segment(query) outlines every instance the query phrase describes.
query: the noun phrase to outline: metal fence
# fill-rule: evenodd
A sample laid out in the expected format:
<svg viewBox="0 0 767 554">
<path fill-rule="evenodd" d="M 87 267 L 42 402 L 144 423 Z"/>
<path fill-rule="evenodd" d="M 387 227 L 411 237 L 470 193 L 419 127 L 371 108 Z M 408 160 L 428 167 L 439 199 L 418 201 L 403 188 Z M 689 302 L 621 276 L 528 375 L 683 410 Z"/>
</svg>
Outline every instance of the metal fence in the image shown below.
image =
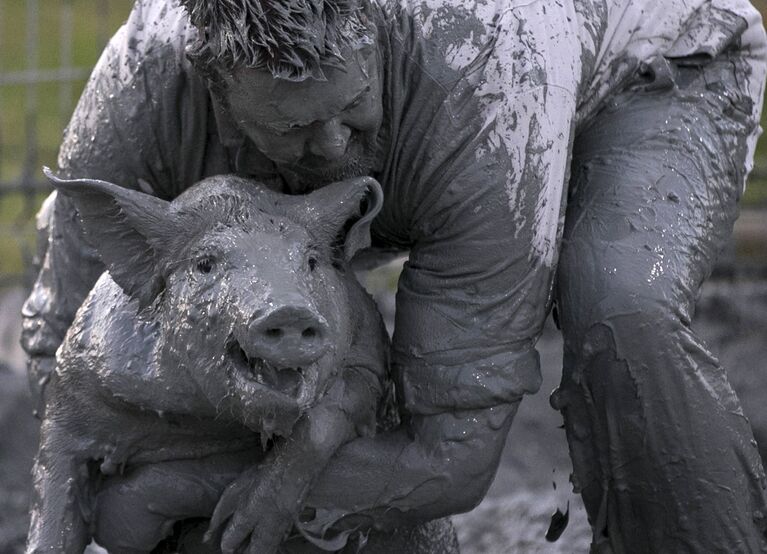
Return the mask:
<svg viewBox="0 0 767 554">
<path fill-rule="evenodd" d="M 116 3 L 112 0 L 92 0 L 88 2 L 78 2 L 74 0 L 61 0 L 55 3 L 48 0 L 26 0 L 22 3 L 17 1 L 0 0 L 0 29 L 13 25 L 17 21 L 8 20 L 8 16 L 18 16 L 18 10 L 11 14 L 7 8 L 11 3 L 24 5 L 24 62 L 11 70 L 0 66 L 0 87 L 23 87 L 25 94 L 23 113 L 24 157 L 20 169 L 15 176 L 0 170 L 0 185 L 2 193 L 16 191 L 49 190 L 40 175 L 40 151 L 41 143 L 38 131 L 41 98 L 40 88 L 46 85 L 55 85 L 58 89 L 58 122 L 61 129 L 65 126 L 73 108 L 75 97 L 91 70 L 91 65 L 75 66 L 74 56 L 75 10 L 91 4 L 96 30 L 92 61 L 106 43 L 112 31 L 110 27 L 110 8 Z M 41 47 L 46 41 L 55 41 L 58 53 L 57 66 L 42 67 L 40 57 Z M 41 35 L 41 21 L 57 19 L 57 37 Z M 0 50 L 4 48 L 3 34 L 0 33 Z M 0 112 L 12 107 L 0 104 Z M 0 141 L 0 149 L 6 144 Z"/>
<path fill-rule="evenodd" d="M 41 173 L 41 165 L 53 165 L 61 135 L 92 67 L 112 33 L 128 15 L 133 0 L 0 0 L 0 286 L 24 283 L 34 248 L 34 232 L 33 217 L 42 199 L 51 189 Z"/>
</svg>

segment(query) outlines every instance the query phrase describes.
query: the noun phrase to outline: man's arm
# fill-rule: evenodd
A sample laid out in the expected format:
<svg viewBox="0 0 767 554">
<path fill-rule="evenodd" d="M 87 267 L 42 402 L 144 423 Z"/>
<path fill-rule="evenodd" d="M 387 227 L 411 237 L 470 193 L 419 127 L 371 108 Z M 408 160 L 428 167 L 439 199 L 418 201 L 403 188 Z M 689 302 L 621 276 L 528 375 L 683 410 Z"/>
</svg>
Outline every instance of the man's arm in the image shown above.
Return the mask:
<svg viewBox="0 0 767 554">
<path fill-rule="evenodd" d="M 467 510 L 481 500 L 494 475 L 511 421 L 522 396 L 538 389 L 540 381 L 535 343 L 548 310 L 561 226 L 561 211 L 575 103 L 573 75 L 580 74 L 580 65 L 569 59 L 560 59 L 550 76 L 538 65 L 550 59 L 551 41 L 565 41 L 562 51 L 576 55 L 562 18 L 552 18 L 553 10 L 535 2 L 522 10 L 506 11 L 497 22 L 510 44 L 498 39 L 484 66 L 465 78 L 438 84 L 426 72 L 409 81 L 406 99 L 419 99 L 417 105 L 387 107 L 400 125 L 396 161 L 384 171 L 386 203 L 374 229 L 378 237 L 400 244 L 406 241 L 412 250 L 398 287 L 393 362 L 404 422 L 400 428 L 369 438 L 359 438 L 343 446 L 310 490 L 307 504 L 318 509 L 317 521 L 331 522 L 354 512 L 373 515 L 372 525 L 391 527 Z M 411 65 L 387 68 L 393 74 L 439 69 L 428 61 L 415 58 L 427 49 L 395 41 L 388 61 Z M 540 34 L 544 44 L 534 44 L 528 35 L 522 44 L 515 32 L 526 19 L 551 22 Z"/>
<path fill-rule="evenodd" d="M 342 513 L 363 514 L 372 518 L 367 522 L 376 529 L 389 529 L 471 510 L 482 500 L 494 477 L 508 432 L 519 403 L 514 403 L 481 410 L 463 411 L 457 413 L 415 417 L 407 427 L 403 426 L 392 432 L 370 438 L 361 438 L 349 443 L 341 449 L 310 492 L 307 504 L 331 518 Z"/>
<path fill-rule="evenodd" d="M 535 345 L 549 308 L 561 226 L 579 71 L 578 40 L 565 7 L 555 9 L 534 3 L 499 13 L 483 39 L 473 41 L 438 23 L 439 18 L 451 19 L 448 12 L 420 7 L 414 18 L 430 22 L 431 40 L 446 53 L 447 70 L 428 60 L 416 60 L 430 71 L 409 93 L 409 98 L 429 98 L 439 105 L 402 106 L 405 122 L 417 107 L 421 119 L 412 121 L 413 129 L 400 128 L 397 168 L 384 177 L 387 200 L 376 230 L 383 236 L 407 222 L 412 248 L 398 286 L 392 357 L 404 418 L 403 427 L 378 437 L 358 439 L 344 446 L 309 493 L 309 506 L 375 514 L 375 526 L 391 527 L 467 511 L 481 501 L 494 476 L 510 425 L 523 394 L 535 392 L 541 384 Z M 457 71 L 444 99 L 429 77 L 448 74 Z M 390 60 L 395 65 L 401 45 L 394 40 Z M 456 51 L 476 52 L 477 60 L 456 56 Z M 493 14 L 476 13 L 479 23 L 486 24 Z M 522 25 L 527 31 L 524 36 L 511 32 Z M 418 24 L 407 33 L 419 33 Z"/>
<path fill-rule="evenodd" d="M 440 136 L 435 146 L 450 151 L 429 150 L 418 144 L 404 144 L 398 166 L 419 169 L 420 181 L 399 173 L 387 181 L 394 184 L 385 192 L 394 205 L 384 209 L 380 230 L 393 227 L 397 221 L 411 221 L 413 245 L 398 287 L 393 359 L 405 421 L 401 429 L 372 438 L 358 439 L 343 446 L 309 494 L 309 506 L 336 509 L 335 514 L 361 512 L 373 516 L 373 525 L 388 528 L 470 510 L 480 502 L 494 477 L 510 425 L 523 394 L 535 392 L 540 384 L 537 353 L 534 347 L 549 308 L 559 236 L 575 99 L 571 80 L 569 87 L 529 82 L 493 104 L 473 105 L 461 85 L 456 86 L 437 113 L 428 114 L 434 129 L 442 127 L 450 136 Z M 526 59 L 498 47 L 485 67 L 487 72 L 504 63 L 512 86 L 510 60 Z M 423 143 L 423 135 L 412 138 Z"/>
</svg>

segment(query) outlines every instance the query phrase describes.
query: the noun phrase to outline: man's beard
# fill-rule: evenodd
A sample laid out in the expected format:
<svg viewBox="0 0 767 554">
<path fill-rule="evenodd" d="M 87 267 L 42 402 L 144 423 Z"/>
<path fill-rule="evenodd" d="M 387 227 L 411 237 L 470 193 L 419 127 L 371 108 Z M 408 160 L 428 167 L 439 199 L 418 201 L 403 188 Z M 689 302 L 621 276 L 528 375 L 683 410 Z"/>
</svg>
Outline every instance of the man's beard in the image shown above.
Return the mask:
<svg viewBox="0 0 767 554">
<path fill-rule="evenodd" d="M 327 167 L 327 161 L 319 157 L 313 156 L 303 158 L 300 164 L 292 164 L 278 165 L 278 169 L 286 182 L 289 194 L 303 194 L 335 182 L 355 177 L 368 176 L 377 170 L 378 150 L 376 140 L 365 136 L 353 135 L 340 165 Z"/>
</svg>

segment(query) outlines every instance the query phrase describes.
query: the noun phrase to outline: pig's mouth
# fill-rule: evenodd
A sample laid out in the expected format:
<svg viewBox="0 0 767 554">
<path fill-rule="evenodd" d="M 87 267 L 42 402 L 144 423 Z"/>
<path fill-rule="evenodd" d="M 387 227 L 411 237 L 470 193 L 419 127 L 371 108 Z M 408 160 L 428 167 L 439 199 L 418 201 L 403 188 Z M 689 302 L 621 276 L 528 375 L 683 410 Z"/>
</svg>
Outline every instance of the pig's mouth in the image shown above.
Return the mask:
<svg viewBox="0 0 767 554">
<path fill-rule="evenodd" d="M 278 392 L 303 405 L 311 402 L 315 387 L 314 380 L 306 376 L 317 372 L 307 372 L 305 368 L 298 367 L 292 368 L 278 368 L 263 359 L 249 356 L 235 338 L 228 340 L 227 353 L 233 368 L 233 377 L 237 386 L 247 392 L 266 387 L 270 392 Z"/>
</svg>

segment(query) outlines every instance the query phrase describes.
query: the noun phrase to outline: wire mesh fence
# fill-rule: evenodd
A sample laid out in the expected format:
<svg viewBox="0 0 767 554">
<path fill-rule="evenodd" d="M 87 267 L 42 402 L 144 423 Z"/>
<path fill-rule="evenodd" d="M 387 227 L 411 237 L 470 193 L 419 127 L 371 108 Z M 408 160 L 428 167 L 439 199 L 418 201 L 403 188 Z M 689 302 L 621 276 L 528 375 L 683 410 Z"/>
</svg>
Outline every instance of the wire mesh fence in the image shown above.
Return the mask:
<svg viewBox="0 0 767 554">
<path fill-rule="evenodd" d="M 42 165 L 54 165 L 61 135 L 94 63 L 111 35 L 128 15 L 133 0 L 0 0 L 0 287 L 29 281 L 28 270 L 34 249 L 34 215 L 44 197 L 51 190 L 41 172 Z"/>
</svg>

